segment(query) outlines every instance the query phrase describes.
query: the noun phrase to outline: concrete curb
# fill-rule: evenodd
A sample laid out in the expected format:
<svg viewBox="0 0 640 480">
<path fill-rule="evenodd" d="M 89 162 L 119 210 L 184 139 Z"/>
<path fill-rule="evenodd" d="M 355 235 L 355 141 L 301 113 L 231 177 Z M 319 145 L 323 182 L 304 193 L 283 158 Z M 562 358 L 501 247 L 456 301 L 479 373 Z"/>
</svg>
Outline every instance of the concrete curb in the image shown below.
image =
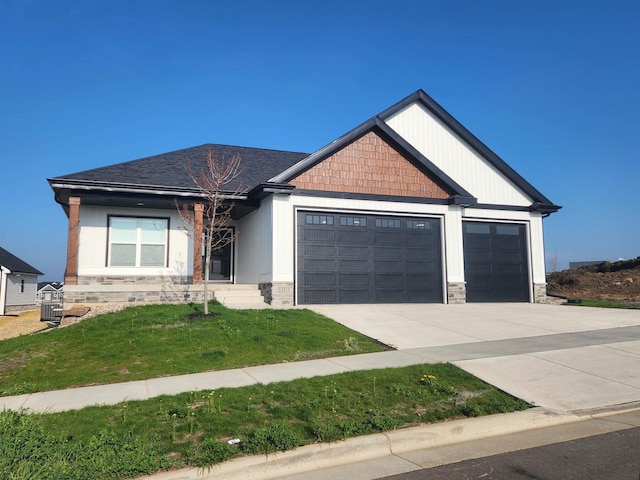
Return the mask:
<svg viewBox="0 0 640 480">
<path fill-rule="evenodd" d="M 242 457 L 205 469 L 191 468 L 159 473 L 139 478 L 139 480 L 194 480 L 223 479 L 264 480 L 280 478 L 284 476 L 341 466 L 419 450 L 553 426 L 591 419 L 589 415 L 579 416 L 568 413 L 560 413 L 538 407 L 524 411 L 505 414 L 500 414 L 408 428 L 377 434 L 353 438 L 338 442 L 304 446 L 292 451 L 275 453 L 265 456 Z"/>
</svg>

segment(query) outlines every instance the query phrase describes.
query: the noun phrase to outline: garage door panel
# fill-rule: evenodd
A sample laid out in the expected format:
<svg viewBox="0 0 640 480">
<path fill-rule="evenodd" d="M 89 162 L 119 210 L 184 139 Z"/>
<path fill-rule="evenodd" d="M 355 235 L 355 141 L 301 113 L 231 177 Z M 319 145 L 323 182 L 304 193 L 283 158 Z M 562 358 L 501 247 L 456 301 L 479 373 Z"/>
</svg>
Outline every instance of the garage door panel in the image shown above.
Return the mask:
<svg viewBox="0 0 640 480">
<path fill-rule="evenodd" d="M 364 258 L 368 258 L 370 254 L 370 248 L 365 245 L 363 246 L 338 246 L 338 254 L 341 258 L 348 257 Z"/>
<path fill-rule="evenodd" d="M 402 273 L 405 268 L 404 262 L 391 261 L 381 260 L 376 259 L 374 262 L 374 268 L 376 273 L 390 274 L 393 273 Z"/>
<path fill-rule="evenodd" d="M 313 214 L 309 212 L 298 212 L 297 241 L 297 281 L 298 303 L 443 302 L 442 255 L 440 229 L 440 220 L 403 217 L 363 215 Z"/>
<path fill-rule="evenodd" d="M 465 235 L 465 249 L 472 250 L 480 250 L 482 251 L 490 249 L 492 245 L 490 237 L 485 236 Z"/>
<path fill-rule="evenodd" d="M 406 303 L 406 294 L 405 290 L 401 288 L 394 289 L 390 289 L 376 289 L 375 299 L 377 303 Z"/>
<path fill-rule="evenodd" d="M 369 271 L 369 260 L 367 259 L 360 260 L 352 259 L 344 259 L 339 261 L 339 271 Z"/>
<path fill-rule="evenodd" d="M 353 286 L 362 287 L 368 287 L 370 284 L 370 275 L 367 273 L 362 274 L 354 273 L 339 273 L 339 283 L 340 287 L 355 287 Z"/>
<path fill-rule="evenodd" d="M 407 274 L 434 273 L 440 273 L 440 266 L 433 262 L 412 262 L 405 265 L 405 271 Z"/>
<path fill-rule="evenodd" d="M 307 244 L 302 247 L 304 257 L 335 257 L 336 251 L 336 247 L 331 245 L 321 245 Z"/>
<path fill-rule="evenodd" d="M 331 302 L 322 302 L 325 303 L 371 303 L 370 291 L 367 287 L 367 289 L 342 289 L 337 292 L 337 301 Z"/>
<path fill-rule="evenodd" d="M 313 271 L 324 270 L 333 272 L 335 270 L 336 262 L 334 259 L 327 259 L 309 258 L 305 258 L 304 261 L 304 269 Z"/>
<path fill-rule="evenodd" d="M 320 289 L 305 289 L 304 295 L 302 301 L 305 303 L 313 304 L 332 303 L 336 303 L 337 300 L 336 289 L 328 289 L 324 290 Z"/>
<path fill-rule="evenodd" d="M 337 229 L 337 242 L 342 243 L 365 244 L 370 243 L 369 236 L 370 238 L 369 232 L 360 228 L 348 228 L 344 229 Z"/>
<path fill-rule="evenodd" d="M 315 242 L 335 242 L 336 235 L 334 230 L 328 226 L 323 228 L 313 229 L 310 228 L 305 230 L 304 241 Z"/>
<path fill-rule="evenodd" d="M 521 243 L 519 238 L 507 237 L 501 237 L 497 236 L 494 237 L 492 247 L 496 249 L 508 251 L 520 251 Z"/>
<path fill-rule="evenodd" d="M 376 285 L 383 285 L 387 288 L 404 288 L 406 281 L 404 274 L 400 273 L 395 274 L 376 274 L 374 277 Z"/>
<path fill-rule="evenodd" d="M 373 252 L 375 259 L 392 259 L 401 260 L 404 258 L 404 254 L 403 250 L 393 246 L 383 247 L 385 246 L 375 246 Z"/>
<path fill-rule="evenodd" d="M 381 230 L 374 232 L 374 241 L 375 245 L 401 245 L 402 235 L 400 231 Z"/>
</svg>

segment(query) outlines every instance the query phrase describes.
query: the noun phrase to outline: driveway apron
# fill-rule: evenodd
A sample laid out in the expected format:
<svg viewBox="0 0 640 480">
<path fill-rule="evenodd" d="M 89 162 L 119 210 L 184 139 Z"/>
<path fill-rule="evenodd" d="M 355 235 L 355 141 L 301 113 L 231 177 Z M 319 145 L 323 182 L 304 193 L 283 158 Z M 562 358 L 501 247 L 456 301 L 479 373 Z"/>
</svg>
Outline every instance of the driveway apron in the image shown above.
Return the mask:
<svg viewBox="0 0 640 480">
<path fill-rule="evenodd" d="M 409 354 L 415 354 L 430 360 L 451 362 L 498 388 L 533 404 L 555 410 L 577 412 L 640 404 L 640 311 L 521 303 L 509 304 L 474 304 L 452 305 L 426 304 L 360 305 L 317 305 L 309 308 L 364 334 Z"/>
</svg>

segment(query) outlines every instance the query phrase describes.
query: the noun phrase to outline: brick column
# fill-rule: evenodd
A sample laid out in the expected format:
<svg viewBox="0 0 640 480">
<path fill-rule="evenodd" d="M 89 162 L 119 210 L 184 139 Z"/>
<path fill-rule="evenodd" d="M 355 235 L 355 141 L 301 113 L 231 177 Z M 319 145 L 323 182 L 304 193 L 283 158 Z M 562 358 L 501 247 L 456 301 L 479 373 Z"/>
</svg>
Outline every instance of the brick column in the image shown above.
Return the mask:
<svg viewBox="0 0 640 480">
<path fill-rule="evenodd" d="M 65 277 L 64 282 L 68 285 L 77 285 L 78 256 L 79 238 L 79 223 L 80 199 L 79 197 L 69 197 L 69 204 L 68 242 Z"/>
<path fill-rule="evenodd" d="M 203 204 L 194 204 L 194 243 L 193 276 L 193 284 L 202 284 L 203 280 L 202 275 L 202 244 L 203 222 Z"/>
</svg>

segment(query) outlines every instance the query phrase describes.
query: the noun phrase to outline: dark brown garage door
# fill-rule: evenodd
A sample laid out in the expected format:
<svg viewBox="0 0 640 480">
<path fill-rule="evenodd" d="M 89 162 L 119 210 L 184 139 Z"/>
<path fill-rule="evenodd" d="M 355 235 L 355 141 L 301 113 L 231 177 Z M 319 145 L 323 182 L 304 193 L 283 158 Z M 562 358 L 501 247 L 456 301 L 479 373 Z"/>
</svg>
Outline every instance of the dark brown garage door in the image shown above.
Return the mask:
<svg viewBox="0 0 640 480">
<path fill-rule="evenodd" d="M 440 221 L 435 219 L 299 211 L 297 217 L 297 299 L 299 304 L 344 303 L 402 303 L 443 302 Z"/>
<path fill-rule="evenodd" d="M 463 222 L 464 234 L 464 243 L 465 271 L 467 302 L 528 302 L 530 297 L 529 290 L 529 281 L 525 226 L 520 224 L 469 222 Z"/>
</svg>

